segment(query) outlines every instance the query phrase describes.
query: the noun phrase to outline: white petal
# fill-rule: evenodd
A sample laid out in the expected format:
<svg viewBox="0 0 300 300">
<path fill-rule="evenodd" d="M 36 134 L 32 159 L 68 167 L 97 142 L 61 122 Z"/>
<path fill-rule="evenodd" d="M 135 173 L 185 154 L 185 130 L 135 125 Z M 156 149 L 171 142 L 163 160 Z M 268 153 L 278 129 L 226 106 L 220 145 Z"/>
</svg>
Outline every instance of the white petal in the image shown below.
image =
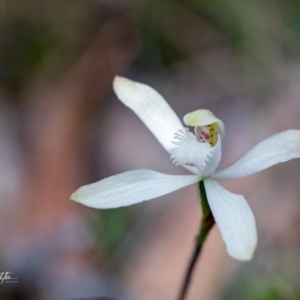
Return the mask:
<svg viewBox="0 0 300 300">
<path fill-rule="evenodd" d="M 200 179 L 198 175 L 168 175 L 149 170 L 133 170 L 106 178 L 98 182 L 81 187 L 71 195 L 71 199 L 87 206 L 95 208 L 115 208 L 130 205 L 155 198 L 172 192 L 192 184 L 197 183 Z"/>
<path fill-rule="evenodd" d="M 276 164 L 300 157 L 300 130 L 287 130 L 268 137 L 257 144 L 250 149 L 244 154 L 231 166 L 225 169 L 216 172 L 214 178 L 220 179 L 244 177 L 259 172 Z"/>
<path fill-rule="evenodd" d="M 202 173 L 203 176 L 207 176 L 212 174 L 215 171 L 219 164 L 221 159 L 222 154 L 221 139 L 220 135 L 219 134 L 217 143 L 212 149 L 211 156 L 208 161 Z"/>
<path fill-rule="evenodd" d="M 243 196 L 234 194 L 228 191 L 219 184 L 214 179 L 205 179 L 204 184 L 206 189 L 207 197 L 211 210 L 227 248 L 227 252 L 234 258 L 240 260 L 249 260 L 252 258 L 257 242 L 257 237 L 255 221 L 253 214 L 244 197 Z"/>
<path fill-rule="evenodd" d="M 174 137 L 174 133 L 183 128 L 182 123 L 169 105 L 159 93 L 152 88 L 144 84 L 138 83 L 122 77 L 116 76 L 113 83 L 114 90 L 119 99 L 127 106 L 137 114 L 137 115 L 169 153 L 174 146 L 172 142 Z"/>
</svg>

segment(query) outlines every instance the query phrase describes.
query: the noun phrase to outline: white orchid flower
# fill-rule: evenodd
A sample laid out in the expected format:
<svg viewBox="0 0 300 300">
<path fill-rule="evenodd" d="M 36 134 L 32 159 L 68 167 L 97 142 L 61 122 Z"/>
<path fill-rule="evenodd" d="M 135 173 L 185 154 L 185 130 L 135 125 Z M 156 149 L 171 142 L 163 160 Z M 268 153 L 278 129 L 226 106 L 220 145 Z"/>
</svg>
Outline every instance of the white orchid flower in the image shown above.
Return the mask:
<svg viewBox="0 0 300 300">
<path fill-rule="evenodd" d="M 240 260 L 251 260 L 257 243 L 257 236 L 254 216 L 244 197 L 229 192 L 218 183 L 216 179 L 238 178 L 256 173 L 278 163 L 300 157 L 300 130 L 289 130 L 278 133 L 265 139 L 254 146 L 244 154 L 231 166 L 222 170 L 217 170 L 222 154 L 221 147 L 221 141 L 224 134 L 224 124 L 209 111 L 204 109 L 195 111 L 184 116 L 183 120 L 186 126 L 191 126 L 195 128 L 195 133 L 190 132 L 182 123 L 161 95 L 149 86 L 120 77 L 116 77 L 113 84 L 114 90 L 120 100 L 138 116 L 153 134 L 170 155 L 173 162 L 188 169 L 193 175 L 168 175 L 145 169 L 125 172 L 82 187 L 72 194 L 71 199 L 90 207 L 97 208 L 114 208 L 130 205 L 159 197 L 203 180 L 211 210 L 229 254 L 234 258 Z"/>
</svg>

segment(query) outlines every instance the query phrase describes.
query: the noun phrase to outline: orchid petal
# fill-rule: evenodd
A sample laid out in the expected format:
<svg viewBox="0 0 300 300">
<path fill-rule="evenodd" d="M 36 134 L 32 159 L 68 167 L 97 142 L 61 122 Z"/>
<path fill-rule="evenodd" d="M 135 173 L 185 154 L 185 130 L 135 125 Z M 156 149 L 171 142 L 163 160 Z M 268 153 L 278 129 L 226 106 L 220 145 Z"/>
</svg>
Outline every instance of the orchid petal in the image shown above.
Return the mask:
<svg viewBox="0 0 300 300">
<path fill-rule="evenodd" d="M 106 178 L 95 183 L 84 186 L 80 188 L 71 195 L 71 199 L 87 206 L 95 208 L 115 208 L 134 204 L 161 196 L 198 182 L 200 179 L 198 175 L 168 175 L 149 170 L 133 170 Z"/>
<path fill-rule="evenodd" d="M 182 123 L 169 105 L 159 93 L 152 88 L 144 84 L 135 82 L 119 76 L 116 76 L 113 83 L 114 90 L 119 99 L 127 106 L 136 113 L 136 114 L 148 128 L 167 151 L 170 152 L 174 145 L 171 143 L 174 137 L 174 133 L 183 128 Z"/>
<path fill-rule="evenodd" d="M 204 170 L 203 171 L 202 176 L 206 176 L 211 174 L 215 171 L 219 164 L 222 156 L 221 138 L 219 134 L 218 139 L 218 140 L 216 144 L 212 149 L 211 156 L 207 162 Z"/>
<path fill-rule="evenodd" d="M 214 178 L 218 179 L 237 178 L 251 175 L 268 168 L 276 164 L 300 157 L 300 130 L 288 130 L 273 135 L 261 141 L 250 149 L 244 154 L 231 166 L 215 173 Z"/>
<path fill-rule="evenodd" d="M 205 179 L 204 183 L 206 190 L 208 202 L 221 234 L 222 238 L 226 245 L 228 254 L 236 259 L 246 261 L 252 258 L 257 242 L 257 237 L 255 221 L 253 214 L 244 197 L 243 196 L 234 194 L 228 191 L 213 179 Z"/>
</svg>

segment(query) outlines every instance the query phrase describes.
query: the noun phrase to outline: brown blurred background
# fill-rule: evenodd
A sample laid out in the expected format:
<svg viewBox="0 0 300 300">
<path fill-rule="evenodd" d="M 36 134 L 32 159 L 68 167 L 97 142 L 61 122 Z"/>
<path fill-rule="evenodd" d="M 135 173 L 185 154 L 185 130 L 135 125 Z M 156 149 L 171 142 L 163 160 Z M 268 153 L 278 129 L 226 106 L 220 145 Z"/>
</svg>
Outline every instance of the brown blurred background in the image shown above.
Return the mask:
<svg viewBox="0 0 300 300">
<path fill-rule="evenodd" d="M 197 187 L 190 187 L 153 201 L 115 210 L 94 210 L 69 201 L 70 194 L 81 185 L 97 181 L 108 176 L 133 169 L 146 168 L 170 174 L 185 173 L 180 167 L 175 167 L 163 149 L 137 117 L 117 100 L 112 91 L 112 79 L 119 74 L 152 86 L 164 96 L 179 116 L 198 108 L 209 108 L 224 122 L 226 127 L 222 166 L 227 166 L 256 142 L 275 132 L 291 128 L 300 129 L 300 1 L 206 0 L 44 0 L 0 0 L 0 272 L 12 272 L 19 280 L 18 284 L 0 284 L 0 300 L 25 299 L 79 299 L 95 297 L 106 297 L 117 300 L 175 300 L 191 252 L 201 216 Z M 240 263 L 228 258 L 217 227 L 211 232 L 195 272 L 187 300 L 241 299 L 261 300 L 300 299 L 300 161 L 294 160 L 248 178 L 223 183 L 230 191 L 245 195 L 256 217 L 259 237 L 258 247 L 254 259 L 247 263 Z"/>
</svg>

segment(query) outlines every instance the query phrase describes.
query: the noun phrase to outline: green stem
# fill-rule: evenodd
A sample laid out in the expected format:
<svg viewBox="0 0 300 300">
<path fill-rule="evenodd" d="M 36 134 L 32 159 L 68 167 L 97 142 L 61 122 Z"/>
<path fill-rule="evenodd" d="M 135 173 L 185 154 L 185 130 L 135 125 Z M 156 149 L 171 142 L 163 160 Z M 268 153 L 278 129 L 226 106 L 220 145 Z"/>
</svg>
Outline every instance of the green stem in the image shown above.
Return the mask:
<svg viewBox="0 0 300 300">
<path fill-rule="evenodd" d="M 210 230 L 213 226 L 215 222 L 214 218 L 211 211 L 210 207 L 208 203 L 207 197 L 204 184 L 203 180 L 199 182 L 199 188 L 201 196 L 201 202 L 202 210 L 203 214 L 201 223 L 200 232 L 198 238 L 198 244 L 203 245 Z"/>
<path fill-rule="evenodd" d="M 199 231 L 199 234 L 196 239 L 194 250 L 187 268 L 186 273 L 178 299 L 179 300 L 184 300 L 189 286 L 194 268 L 199 257 L 204 243 L 210 230 L 215 222 L 208 203 L 204 184 L 203 180 L 199 182 L 199 187 L 201 199 L 201 203 L 203 215 L 202 218 Z"/>
</svg>

